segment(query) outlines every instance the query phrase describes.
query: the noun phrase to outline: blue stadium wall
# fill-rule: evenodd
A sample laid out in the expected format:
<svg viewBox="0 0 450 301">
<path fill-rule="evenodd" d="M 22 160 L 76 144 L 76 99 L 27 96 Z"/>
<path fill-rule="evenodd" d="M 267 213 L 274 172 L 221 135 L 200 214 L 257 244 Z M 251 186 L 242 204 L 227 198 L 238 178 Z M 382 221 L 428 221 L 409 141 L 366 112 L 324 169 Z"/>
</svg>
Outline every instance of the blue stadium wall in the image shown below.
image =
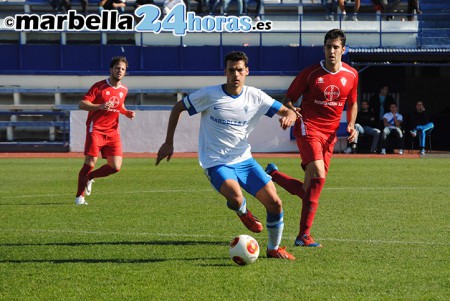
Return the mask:
<svg viewBox="0 0 450 301">
<path fill-rule="evenodd" d="M 108 69 L 111 57 L 119 55 L 126 56 L 129 62 L 129 67 L 130 74 L 162 74 L 195 75 L 196 73 L 203 74 L 218 72 L 223 72 L 223 58 L 226 53 L 233 50 L 240 50 L 246 52 L 249 57 L 249 66 L 251 71 L 264 74 L 295 74 L 303 68 L 323 58 L 322 47 L 299 47 L 269 46 L 261 47 L 221 46 L 161 47 L 155 46 L 149 47 L 110 45 L 0 45 L 0 51 L 5 59 L 0 66 L 0 73 L 7 74 L 102 74 Z"/>
</svg>

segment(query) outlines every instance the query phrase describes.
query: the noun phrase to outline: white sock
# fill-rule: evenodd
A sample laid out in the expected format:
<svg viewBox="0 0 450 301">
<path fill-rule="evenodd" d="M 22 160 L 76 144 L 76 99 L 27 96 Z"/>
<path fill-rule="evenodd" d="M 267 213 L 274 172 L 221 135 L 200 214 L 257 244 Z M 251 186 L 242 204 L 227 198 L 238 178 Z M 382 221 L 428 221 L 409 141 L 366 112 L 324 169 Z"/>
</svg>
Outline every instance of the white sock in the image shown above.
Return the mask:
<svg viewBox="0 0 450 301">
<path fill-rule="evenodd" d="M 268 213 L 267 218 L 268 243 L 268 249 L 271 250 L 277 250 L 281 242 L 283 230 L 284 229 L 283 214 L 284 216 L 283 211 L 281 214 L 277 215 Z"/>
</svg>

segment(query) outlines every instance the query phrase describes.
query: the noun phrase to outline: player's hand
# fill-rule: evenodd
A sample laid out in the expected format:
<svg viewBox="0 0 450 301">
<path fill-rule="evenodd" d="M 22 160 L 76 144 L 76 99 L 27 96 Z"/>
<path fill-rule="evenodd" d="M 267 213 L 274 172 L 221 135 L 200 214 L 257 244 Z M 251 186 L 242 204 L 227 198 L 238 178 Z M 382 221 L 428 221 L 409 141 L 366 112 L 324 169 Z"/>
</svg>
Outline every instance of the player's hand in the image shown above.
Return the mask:
<svg viewBox="0 0 450 301">
<path fill-rule="evenodd" d="M 283 116 L 279 119 L 280 125 L 284 131 L 285 130 L 288 129 L 286 128 L 293 126 L 297 118 L 297 114 L 292 110 L 291 109 L 287 109 L 284 113 L 284 116 Z"/>
<path fill-rule="evenodd" d="M 135 111 L 129 110 L 127 110 L 125 115 L 127 116 L 125 117 L 129 117 L 128 118 L 133 120 L 134 119 L 136 114 L 135 115 Z"/>
<path fill-rule="evenodd" d="M 349 132 L 348 142 L 352 143 L 355 142 L 356 139 L 358 135 L 358 133 L 354 127 L 348 127 L 347 130 L 348 134 Z"/>
<path fill-rule="evenodd" d="M 163 143 L 158 152 L 156 160 L 155 165 L 159 165 L 160 161 L 166 157 L 167 157 L 167 161 L 169 162 L 173 154 L 174 150 L 174 149 L 173 145 L 165 143 Z"/>
<path fill-rule="evenodd" d="M 101 110 L 109 111 L 108 110 L 110 109 L 111 105 L 111 103 L 109 102 L 104 102 L 106 103 L 102 103 L 99 108 Z"/>
</svg>

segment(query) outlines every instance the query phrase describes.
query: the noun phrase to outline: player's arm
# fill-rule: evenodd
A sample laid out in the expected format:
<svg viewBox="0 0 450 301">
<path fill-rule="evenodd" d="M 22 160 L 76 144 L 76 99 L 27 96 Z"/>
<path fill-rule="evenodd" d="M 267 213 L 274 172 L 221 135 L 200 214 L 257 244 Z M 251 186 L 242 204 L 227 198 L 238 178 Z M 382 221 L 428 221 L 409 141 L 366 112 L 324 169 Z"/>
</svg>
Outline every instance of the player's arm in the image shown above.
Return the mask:
<svg viewBox="0 0 450 301">
<path fill-rule="evenodd" d="M 172 155 L 174 150 L 173 144 L 175 131 L 181 114 L 186 109 L 182 101 L 178 101 L 174 106 L 171 111 L 171 113 L 169 118 L 166 136 L 165 142 L 161 146 L 158 152 L 155 165 L 159 164 L 161 160 L 167 157 L 167 161 L 170 161 Z"/>
<path fill-rule="evenodd" d="M 281 115 L 283 117 L 279 119 L 280 125 L 283 129 L 284 130 L 293 125 L 298 117 L 296 111 L 292 109 L 290 109 L 284 105 L 282 105 L 280 109 L 279 109 L 277 113 L 280 117 Z"/>
<path fill-rule="evenodd" d="M 356 100 L 355 102 L 347 104 L 347 131 L 349 134 L 348 141 L 350 142 L 354 142 L 356 138 L 358 133 L 355 129 L 355 123 L 358 111 L 358 108 Z"/>
<path fill-rule="evenodd" d="M 110 103 L 106 102 L 106 103 L 99 104 L 95 104 L 87 100 L 84 99 L 80 101 L 78 107 L 82 110 L 89 111 L 108 110 L 110 106 Z"/>
<path fill-rule="evenodd" d="M 135 112 L 131 110 L 128 110 L 126 109 L 124 104 L 123 103 L 119 110 L 120 113 L 124 115 L 130 119 L 134 119 L 135 115 Z"/>
</svg>

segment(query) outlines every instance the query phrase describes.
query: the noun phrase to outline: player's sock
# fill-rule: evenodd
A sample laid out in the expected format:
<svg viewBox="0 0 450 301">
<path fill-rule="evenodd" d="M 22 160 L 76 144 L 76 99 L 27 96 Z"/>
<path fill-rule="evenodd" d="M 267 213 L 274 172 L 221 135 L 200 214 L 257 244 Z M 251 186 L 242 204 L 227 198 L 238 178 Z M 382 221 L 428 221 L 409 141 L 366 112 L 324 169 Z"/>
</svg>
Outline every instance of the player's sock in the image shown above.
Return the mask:
<svg viewBox="0 0 450 301">
<path fill-rule="evenodd" d="M 308 234 L 310 233 L 310 229 L 312 226 L 318 206 L 319 198 L 325 182 L 325 178 L 312 178 L 309 186 L 307 190 L 303 199 L 303 203 L 302 207 L 300 223 L 300 231 L 299 235 Z"/>
<path fill-rule="evenodd" d="M 300 181 L 294 178 L 290 177 L 290 176 L 279 171 L 274 171 L 271 175 L 273 181 L 279 185 L 291 194 L 300 197 L 302 200 L 305 194 L 305 193 L 303 189 L 303 183 Z"/>
<path fill-rule="evenodd" d="M 277 250 L 281 242 L 283 230 L 284 228 L 284 223 L 283 219 L 284 211 L 279 214 L 275 214 L 267 212 L 267 219 L 268 241 L 268 250 Z"/>
<path fill-rule="evenodd" d="M 227 204 L 228 208 L 229 208 L 234 211 L 239 215 L 237 216 L 241 216 L 247 213 L 246 201 L 245 197 L 243 201 L 243 202 L 240 208 L 238 209 L 231 207 L 229 203 L 227 201 Z"/>
<path fill-rule="evenodd" d="M 94 168 L 86 164 L 83 164 L 83 165 L 80 171 L 79 170 L 78 181 L 78 185 L 77 190 L 76 197 L 83 195 L 88 179 L 88 175 L 91 171 Z"/>
<path fill-rule="evenodd" d="M 105 177 L 106 177 L 119 171 L 119 170 L 116 169 L 107 164 L 106 164 L 88 174 L 89 180 L 96 178 Z"/>
</svg>

